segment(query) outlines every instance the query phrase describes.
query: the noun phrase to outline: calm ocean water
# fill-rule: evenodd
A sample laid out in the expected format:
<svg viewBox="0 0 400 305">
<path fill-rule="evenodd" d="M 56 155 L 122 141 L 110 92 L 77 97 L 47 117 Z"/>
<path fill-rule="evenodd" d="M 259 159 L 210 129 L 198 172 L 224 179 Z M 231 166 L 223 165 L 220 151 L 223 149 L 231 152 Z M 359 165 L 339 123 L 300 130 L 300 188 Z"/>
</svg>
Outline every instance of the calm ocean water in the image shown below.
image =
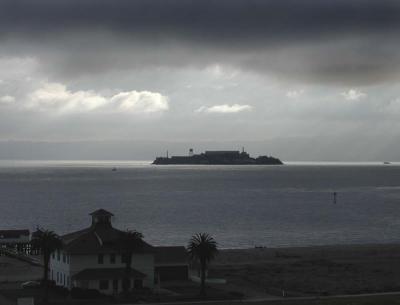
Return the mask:
<svg viewBox="0 0 400 305">
<path fill-rule="evenodd" d="M 223 248 L 266 246 L 299 246 L 332 244 L 400 242 L 400 164 L 394 164 L 309 164 L 293 163 L 283 166 L 152 166 L 145 162 L 24 162 L 0 161 L 0 228 L 26 228 L 33 229 L 37 226 L 48 228 L 62 234 L 88 226 L 90 222 L 89 213 L 98 208 L 104 208 L 114 213 L 114 225 L 122 229 L 129 228 L 143 232 L 147 241 L 156 245 L 185 245 L 193 233 L 205 231 L 211 233 Z M 337 203 L 333 204 L 333 192 L 337 192 Z M 117 171 L 110 170 L 115 166 Z"/>
</svg>

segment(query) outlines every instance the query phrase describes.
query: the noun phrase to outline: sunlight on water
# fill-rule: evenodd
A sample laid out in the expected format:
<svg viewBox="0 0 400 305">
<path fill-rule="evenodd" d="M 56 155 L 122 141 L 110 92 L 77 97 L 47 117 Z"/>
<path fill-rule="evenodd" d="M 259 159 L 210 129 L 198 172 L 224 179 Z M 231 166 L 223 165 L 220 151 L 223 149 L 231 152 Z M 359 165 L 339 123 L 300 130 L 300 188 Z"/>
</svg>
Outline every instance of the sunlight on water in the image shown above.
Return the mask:
<svg viewBox="0 0 400 305">
<path fill-rule="evenodd" d="M 156 166 L 147 161 L 0 161 L 0 222 L 2 228 L 25 228 L 34 229 L 40 225 L 62 234 L 88 226 L 90 222 L 89 213 L 98 208 L 106 208 L 115 214 L 114 222 L 117 227 L 141 230 L 148 241 L 157 245 L 185 244 L 192 233 L 205 231 L 212 233 L 224 248 L 251 247 L 255 245 L 274 246 L 297 246 L 331 244 L 393 242 L 400 240 L 400 164 L 386 165 L 375 163 L 340 164 L 324 163 L 292 163 L 282 166 Z M 337 192 L 337 203 L 333 202 L 333 192 Z"/>
</svg>

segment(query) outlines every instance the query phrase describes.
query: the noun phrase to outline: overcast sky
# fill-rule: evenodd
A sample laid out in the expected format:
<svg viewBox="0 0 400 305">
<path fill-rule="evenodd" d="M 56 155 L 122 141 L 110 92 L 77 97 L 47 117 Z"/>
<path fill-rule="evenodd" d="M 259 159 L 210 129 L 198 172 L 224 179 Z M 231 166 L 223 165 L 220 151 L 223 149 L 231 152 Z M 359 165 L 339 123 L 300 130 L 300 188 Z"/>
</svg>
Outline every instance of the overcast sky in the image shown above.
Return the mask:
<svg viewBox="0 0 400 305">
<path fill-rule="evenodd" d="M 92 157 L 151 159 L 154 155 L 167 149 L 174 153 L 184 153 L 189 146 L 198 149 L 237 149 L 245 145 L 252 154 L 274 154 L 287 160 L 380 160 L 387 158 L 400 161 L 400 55 L 400 2 L 384 0 L 369 1 L 354 0 L 71 0 L 0 0 L 0 158 L 33 158 L 17 143 L 36 142 L 44 148 L 34 158 L 48 158 L 47 143 L 71 143 L 71 147 L 101 141 L 104 151 L 116 141 L 130 142 L 129 151 L 119 154 L 114 146 L 106 156 L 94 153 Z M 62 152 L 53 150 L 51 158 L 69 158 Z M 73 158 L 87 158 L 92 156 L 76 153 Z"/>
</svg>

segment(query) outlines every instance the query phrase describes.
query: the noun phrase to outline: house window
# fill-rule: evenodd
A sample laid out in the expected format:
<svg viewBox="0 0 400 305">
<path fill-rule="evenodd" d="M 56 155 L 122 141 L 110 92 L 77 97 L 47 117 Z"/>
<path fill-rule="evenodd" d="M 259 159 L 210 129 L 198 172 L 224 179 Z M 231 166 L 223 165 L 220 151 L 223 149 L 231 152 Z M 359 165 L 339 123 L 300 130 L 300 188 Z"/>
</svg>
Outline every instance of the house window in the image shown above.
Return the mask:
<svg viewBox="0 0 400 305">
<path fill-rule="evenodd" d="M 63 284 L 65 287 L 66 279 L 65 274 L 63 274 Z"/>
<path fill-rule="evenodd" d="M 103 254 L 99 254 L 98 257 L 98 264 L 103 264 L 104 262 L 104 255 Z"/>
<path fill-rule="evenodd" d="M 70 284 L 70 279 L 68 275 L 67 277 L 67 285 L 69 288 Z"/>
<path fill-rule="evenodd" d="M 116 255 L 115 254 L 111 254 L 110 257 L 110 262 L 111 264 L 115 264 L 116 260 Z"/>
<path fill-rule="evenodd" d="M 107 280 L 100 280 L 99 283 L 99 289 L 102 290 L 108 290 L 109 288 L 109 281 Z"/>
<path fill-rule="evenodd" d="M 57 278 L 56 283 L 60 282 L 59 281 L 59 272 L 57 272 Z"/>
<path fill-rule="evenodd" d="M 66 263 L 66 255 L 67 254 L 63 253 L 63 263 Z"/>
<path fill-rule="evenodd" d="M 121 263 L 125 264 L 126 262 L 127 264 L 127 255 L 126 254 L 122 254 L 121 257 Z"/>
<path fill-rule="evenodd" d="M 68 265 L 70 261 L 70 257 L 67 253 L 67 263 Z"/>
<path fill-rule="evenodd" d="M 60 261 L 60 252 L 61 251 L 57 250 L 57 260 Z"/>
</svg>

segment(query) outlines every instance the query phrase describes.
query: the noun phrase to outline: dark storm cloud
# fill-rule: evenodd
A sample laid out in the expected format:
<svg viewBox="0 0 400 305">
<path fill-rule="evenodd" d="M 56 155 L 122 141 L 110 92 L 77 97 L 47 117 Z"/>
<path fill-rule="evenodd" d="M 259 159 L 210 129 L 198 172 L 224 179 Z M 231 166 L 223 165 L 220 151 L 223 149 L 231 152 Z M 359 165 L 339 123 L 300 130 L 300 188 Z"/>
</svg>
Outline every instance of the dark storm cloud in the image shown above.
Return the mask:
<svg viewBox="0 0 400 305">
<path fill-rule="evenodd" d="M 86 70 L 96 72 L 106 70 L 113 66 L 128 67 L 159 66 L 201 65 L 218 62 L 262 72 L 275 73 L 279 76 L 306 80 L 333 81 L 375 82 L 393 77 L 400 69 L 400 57 L 397 53 L 397 37 L 400 27 L 400 5 L 398 1 L 326 0 L 167 0 L 26 0 L 0 1 L 0 38 L 3 42 L 17 41 L 25 46 L 15 45 L 7 52 L 23 52 L 30 49 L 29 42 L 38 57 L 48 56 L 48 60 L 58 65 L 63 72 L 72 75 Z M 37 51 L 42 46 L 46 51 Z"/>
<path fill-rule="evenodd" d="M 240 40 L 256 40 L 267 44 L 269 39 L 276 40 L 296 39 L 327 34 L 344 34 L 348 31 L 364 32 L 392 30 L 400 24 L 400 7 L 397 1 L 367 1 L 289 0 L 204 0 L 200 1 L 186 0 L 67 0 L 30 1 L 13 0 L 0 2 L 1 25 L 3 30 L 39 31 L 50 32 L 69 29 L 76 30 L 83 27 L 95 29 L 101 27 L 120 32 L 140 34 L 152 33 L 161 36 L 173 36 L 188 39 L 202 38 L 206 42 L 221 43 Z"/>
</svg>

